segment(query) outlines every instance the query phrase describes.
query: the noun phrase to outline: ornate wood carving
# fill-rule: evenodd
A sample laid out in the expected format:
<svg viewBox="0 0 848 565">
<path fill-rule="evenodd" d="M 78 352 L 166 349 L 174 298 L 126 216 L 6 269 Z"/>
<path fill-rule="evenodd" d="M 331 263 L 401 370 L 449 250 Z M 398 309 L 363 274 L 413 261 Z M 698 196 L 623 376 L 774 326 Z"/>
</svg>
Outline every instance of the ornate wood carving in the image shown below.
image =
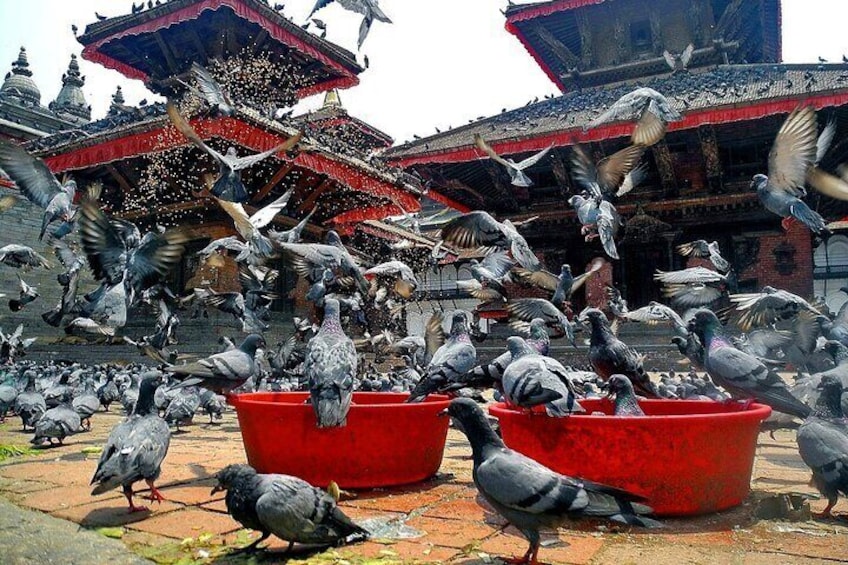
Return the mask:
<svg viewBox="0 0 848 565">
<path fill-rule="evenodd" d="M 669 150 L 666 142 L 663 140 L 652 147 L 652 151 L 658 170 L 660 176 L 661 184 L 667 194 L 676 191 L 676 178 L 674 170 L 674 160 Z"/>
<path fill-rule="evenodd" d="M 570 176 L 564 161 L 559 151 L 553 150 L 551 154 L 552 171 L 556 180 L 562 196 L 567 197 L 573 193 L 573 188 Z"/>
<path fill-rule="evenodd" d="M 583 64 L 583 68 L 588 68 L 592 66 L 593 59 L 591 26 L 584 10 L 577 10 L 575 15 L 577 20 L 579 34 L 580 36 L 582 49 L 581 52 L 581 56 Z"/>
<path fill-rule="evenodd" d="M 662 25 L 658 14 L 654 9 L 650 9 L 650 21 L 652 44 L 652 52 L 655 56 L 661 54 L 664 44 L 662 36 Z"/>
<path fill-rule="evenodd" d="M 614 64 L 619 64 L 630 59 L 630 41 L 626 34 L 627 34 L 628 28 L 618 12 L 617 12 L 615 17 L 613 34 L 616 47 L 616 59 Z"/>
<path fill-rule="evenodd" d="M 550 47 L 555 56 L 560 60 L 567 69 L 577 69 L 580 65 L 580 59 L 565 45 L 558 40 L 547 28 L 542 25 L 537 23 L 532 27 L 542 41 Z"/>
<path fill-rule="evenodd" d="M 723 190 L 723 173 L 719 153 L 719 149 L 715 129 L 710 125 L 698 127 L 698 133 L 700 142 L 701 150 L 703 156 L 707 181 L 710 189 L 717 192 Z"/>
</svg>

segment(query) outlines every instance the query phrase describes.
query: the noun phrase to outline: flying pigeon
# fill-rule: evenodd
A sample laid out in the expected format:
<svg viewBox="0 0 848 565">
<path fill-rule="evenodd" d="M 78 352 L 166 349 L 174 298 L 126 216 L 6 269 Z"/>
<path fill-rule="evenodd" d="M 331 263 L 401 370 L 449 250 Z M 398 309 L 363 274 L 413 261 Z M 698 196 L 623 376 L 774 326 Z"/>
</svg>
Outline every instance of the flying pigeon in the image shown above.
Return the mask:
<svg viewBox="0 0 848 565">
<path fill-rule="evenodd" d="M 758 174 L 753 177 L 751 184 L 765 208 L 782 218 L 782 226 L 786 229 L 790 218 L 795 218 L 816 234 L 828 231 L 824 219 L 801 199 L 807 194 L 803 186 L 808 183 L 822 193 L 835 199 L 848 200 L 848 184 L 843 180 L 820 169 L 816 164 L 821 152 L 825 150 L 819 143 L 818 127 L 815 110 L 809 106 L 798 106 L 788 117 L 777 134 L 768 158 L 768 175 Z M 826 139 L 821 145 L 829 145 Z"/>
<path fill-rule="evenodd" d="M 370 289 L 370 285 L 363 275 L 357 262 L 344 246 L 338 234 L 331 229 L 325 236 L 326 244 L 304 243 L 277 243 L 278 247 L 286 258 L 290 260 L 295 271 L 301 276 L 305 277 L 311 284 L 322 278 L 325 269 L 339 270 L 342 274 L 353 277 L 360 292 L 366 295 Z"/>
<path fill-rule="evenodd" d="M 812 413 L 799 428 L 797 434 L 797 441 L 801 458 L 813 473 L 812 484 L 827 498 L 828 504 L 822 513 L 823 517 L 832 518 L 831 511 L 838 501 L 839 492 L 848 497 L 848 425 L 845 420 L 841 400 L 845 390 L 842 381 L 835 376 L 829 375 L 822 378 L 819 388 L 821 392 Z"/>
<path fill-rule="evenodd" d="M 564 263 L 558 276 L 545 270 L 531 271 L 521 268 L 516 268 L 512 270 L 520 280 L 526 282 L 553 293 L 551 303 L 558 306 L 566 302 L 570 303 L 573 293 L 579 289 L 593 276 L 601 269 L 604 263 L 602 259 L 596 258 L 590 265 L 586 272 L 576 277 L 573 276 L 570 265 Z"/>
<path fill-rule="evenodd" d="M 191 72 L 197 84 L 197 88 L 189 87 L 196 95 L 207 102 L 212 109 L 222 116 L 232 116 L 235 112 L 234 104 L 206 68 L 194 61 L 191 67 Z"/>
<path fill-rule="evenodd" d="M 560 336 L 565 336 L 573 346 L 575 344 L 574 329 L 574 325 L 563 312 L 559 308 L 549 301 L 541 298 L 522 298 L 510 300 L 507 305 L 507 310 L 511 316 L 525 322 L 531 322 L 534 318 L 539 318 L 545 321 L 548 326 L 556 330 Z M 514 326 L 518 325 L 513 323 Z"/>
<path fill-rule="evenodd" d="M 536 271 L 542 269 L 541 264 L 524 238 L 517 230 L 516 226 L 509 220 L 500 223 L 485 211 L 473 211 L 454 218 L 443 227 L 441 233 L 441 239 L 447 243 L 463 249 L 485 247 L 511 251 L 512 258 L 527 270 Z"/>
<path fill-rule="evenodd" d="M 810 414 L 811 409 L 793 396 L 782 379 L 757 358 L 732 346 L 725 334 L 718 318 L 712 311 L 703 309 L 697 311 L 689 323 L 690 330 L 696 333 L 705 349 L 705 368 L 714 381 L 728 391 L 734 398 L 751 399 L 767 404 L 777 411 L 804 418 Z"/>
<path fill-rule="evenodd" d="M 147 510 L 134 504 L 132 485 L 139 480 L 144 480 L 150 489 L 150 500 L 161 501 L 165 499 L 154 485 L 161 472 L 161 465 L 168 451 L 170 440 L 170 433 L 167 423 L 159 417 L 154 405 L 154 395 L 156 388 L 161 382 L 161 375 L 157 370 L 143 374 L 139 387 L 138 397 L 131 415 L 112 430 L 103 449 L 96 471 L 91 481 L 92 486 L 97 483 L 91 494 L 98 495 L 121 486 L 129 504 L 130 513 Z"/>
<path fill-rule="evenodd" d="M 36 252 L 31 248 L 27 246 L 16 244 L 9 244 L 0 248 L 0 262 L 14 268 L 22 268 L 25 270 L 29 270 L 34 267 L 41 266 L 39 267 L 49 268 L 50 264 L 44 257 Z"/>
<path fill-rule="evenodd" d="M 715 268 L 722 273 L 727 273 L 730 269 L 730 263 L 721 255 L 718 243 L 714 241 L 708 243 L 704 240 L 696 240 L 685 244 L 678 245 L 676 248 L 677 252 L 683 256 L 690 257 L 709 258 Z"/>
<path fill-rule="evenodd" d="M 39 237 L 39 241 L 43 238 L 50 224 L 58 220 L 71 224 L 76 210 L 73 203 L 77 188 L 75 181 L 69 180 L 64 183 L 60 183 L 42 160 L 32 156 L 18 145 L 6 139 L 0 139 L 0 167 L 15 183 L 26 198 L 44 210 Z"/>
<path fill-rule="evenodd" d="M 801 297 L 787 291 L 769 286 L 764 286 L 760 292 L 754 293 L 735 294 L 730 296 L 731 302 L 735 304 L 737 311 L 742 312 L 737 323 L 743 331 L 748 331 L 755 326 L 766 326 L 781 320 L 795 319 L 802 312 L 808 312 L 815 316 L 822 314 L 818 310 Z"/>
<path fill-rule="evenodd" d="M 343 331 L 340 320 L 340 306 L 337 300 L 327 297 L 324 302 L 324 318 L 318 332 L 307 344 L 303 370 L 308 380 L 311 401 L 317 420 L 317 426 L 321 428 L 345 426 L 352 399 L 354 381 L 357 370 L 358 358 L 353 342 Z"/>
<path fill-rule="evenodd" d="M 641 357 L 631 348 L 615 336 L 611 331 L 608 320 L 603 312 L 594 308 L 589 308 L 580 315 L 589 322 L 591 328 L 589 354 L 590 361 L 596 373 L 605 381 L 615 374 L 623 375 L 630 379 L 638 393 L 653 398 L 659 397 L 655 386 L 651 381 L 644 369 Z"/>
<path fill-rule="evenodd" d="M 483 498 L 530 542 L 529 548 L 523 557 L 513 562 L 535 565 L 540 545 L 540 529 L 557 525 L 567 519 L 594 518 L 606 518 L 613 521 L 646 527 L 661 527 L 661 523 L 643 516 L 653 511 L 642 503 L 640 497 L 613 487 L 562 475 L 520 453 L 508 448 L 492 429 L 480 407 L 471 399 L 459 398 L 452 401 L 447 411 L 449 415 L 458 420 L 472 447 L 473 469 L 473 480 Z"/>
<path fill-rule="evenodd" d="M 11 311 L 16 312 L 21 310 L 28 304 L 37 299 L 40 295 L 35 287 L 27 284 L 18 274 L 20 290 L 18 299 L 11 299 L 9 302 L 9 307 Z"/>
<path fill-rule="evenodd" d="M 342 542 L 364 540 L 369 536 L 368 532 L 354 523 L 339 509 L 333 496 L 296 477 L 277 474 L 258 474 L 250 465 L 234 464 L 226 467 L 216 474 L 217 483 L 211 493 L 226 491 L 226 507 L 231 516 L 245 527 L 261 532 L 261 537 L 241 551 L 252 551 L 272 534 L 290 543 L 289 548 L 295 543 L 315 545 L 337 545 Z"/>
<path fill-rule="evenodd" d="M 587 241 L 595 237 L 599 238 L 607 255 L 613 259 L 620 259 L 615 242 L 615 238 L 622 224 L 619 214 L 612 203 L 605 199 L 599 199 L 595 197 L 578 194 L 570 197 L 568 203 L 573 207 L 582 226 L 581 233 L 585 235 Z"/>
<path fill-rule="evenodd" d="M 529 187 L 533 185 L 532 181 L 523 171 L 534 165 L 547 155 L 551 148 L 549 147 L 517 163 L 511 159 L 502 157 L 495 152 L 486 142 L 481 135 L 475 134 L 474 139 L 476 146 L 485 153 L 494 161 L 505 167 L 510 176 L 512 185 L 520 187 Z"/>
<path fill-rule="evenodd" d="M 358 40 L 358 48 L 361 48 L 370 30 L 371 25 L 375 19 L 387 23 L 393 23 L 379 7 L 378 0 L 335 0 L 343 7 L 348 10 L 364 15 L 363 21 L 360 26 Z M 306 19 L 310 19 L 315 12 L 332 3 L 334 0 L 317 0 L 313 8 Z"/>
<path fill-rule="evenodd" d="M 623 96 L 599 116 L 584 127 L 584 131 L 597 127 L 608 122 L 638 119 L 637 125 L 631 137 L 632 143 L 646 147 L 656 144 L 664 137 L 668 123 L 681 120 L 683 116 L 672 107 L 668 100 L 657 91 L 647 87 L 641 87 Z"/>
<path fill-rule="evenodd" d="M 241 180 L 241 170 L 248 168 L 276 154 L 290 150 L 301 140 L 301 133 L 296 133 L 284 142 L 264 152 L 239 158 L 234 147 L 229 147 L 224 155 L 207 145 L 203 141 L 180 114 L 176 107 L 170 101 L 167 105 L 168 115 L 178 130 L 194 144 L 212 157 L 219 165 L 219 174 L 213 184 L 211 191 L 213 195 L 220 199 L 240 203 L 246 202 L 249 197 L 247 190 Z"/>
<path fill-rule="evenodd" d="M 173 374 L 176 379 L 182 381 L 177 387 L 196 386 L 201 386 L 217 393 L 228 393 L 239 386 L 256 373 L 256 367 L 255 358 L 257 349 L 267 347 L 264 338 L 256 333 L 247 336 L 240 346 L 236 349 L 215 354 L 201 360 L 186 364 L 168 366 L 167 371 Z"/>
<path fill-rule="evenodd" d="M 544 405 L 547 415 L 554 417 L 562 417 L 577 412 L 584 412 L 578 401 L 567 370 L 555 359 L 538 354 L 522 337 L 512 336 L 507 339 L 507 346 L 511 356 L 511 360 L 503 372 L 502 381 L 503 393 L 509 404 L 523 408 L 530 408 L 540 405 Z"/>
<path fill-rule="evenodd" d="M 690 43 L 680 54 L 673 54 L 666 49 L 663 53 L 663 57 L 668 65 L 672 72 L 679 72 L 687 69 L 695 49 L 693 44 Z"/>
</svg>

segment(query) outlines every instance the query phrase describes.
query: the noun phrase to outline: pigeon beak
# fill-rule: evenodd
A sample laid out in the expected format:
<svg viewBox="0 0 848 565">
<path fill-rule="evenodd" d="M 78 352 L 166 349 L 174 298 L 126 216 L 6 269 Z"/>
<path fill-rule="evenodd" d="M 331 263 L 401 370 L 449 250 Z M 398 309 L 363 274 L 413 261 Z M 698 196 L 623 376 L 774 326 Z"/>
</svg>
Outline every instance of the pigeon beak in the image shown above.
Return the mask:
<svg viewBox="0 0 848 565">
<path fill-rule="evenodd" d="M 211 490 L 210 495 L 214 495 L 218 493 L 219 492 L 223 492 L 225 489 L 219 484 L 218 484 Z"/>
</svg>

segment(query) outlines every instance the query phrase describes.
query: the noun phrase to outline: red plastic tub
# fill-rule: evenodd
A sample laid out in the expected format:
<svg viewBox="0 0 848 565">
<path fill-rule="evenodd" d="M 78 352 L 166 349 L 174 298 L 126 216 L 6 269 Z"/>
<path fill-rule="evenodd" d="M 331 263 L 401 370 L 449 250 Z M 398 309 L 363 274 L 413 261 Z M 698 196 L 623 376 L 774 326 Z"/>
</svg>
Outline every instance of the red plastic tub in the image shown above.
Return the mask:
<svg viewBox="0 0 848 565">
<path fill-rule="evenodd" d="M 639 401 L 646 417 L 617 417 L 589 415 L 597 410 L 612 415 L 612 404 L 606 400 L 580 400 L 588 415 L 550 418 L 541 413 L 526 414 L 499 403 L 490 407 L 490 413 L 499 419 L 505 444 L 561 473 L 617 487 L 644 496 L 658 515 L 669 516 L 697 515 L 723 510 L 740 504 L 748 495 L 759 426 L 772 412 L 768 406 L 755 404 L 742 411 L 741 405 L 704 401 L 647 400 Z"/>
<path fill-rule="evenodd" d="M 292 393 L 254 393 L 231 396 L 229 401 L 236 409 L 248 462 L 261 473 L 279 473 L 297 476 L 323 489 L 333 480 L 342 488 L 371 488 L 419 482 L 435 474 L 441 463 L 450 418 L 437 417 L 440 412 L 448 407 L 448 397 L 432 395 L 423 403 L 403 404 L 408 394 L 355 392 L 346 427 L 317 429 L 312 405 L 307 402 L 308 392 Z"/>
</svg>

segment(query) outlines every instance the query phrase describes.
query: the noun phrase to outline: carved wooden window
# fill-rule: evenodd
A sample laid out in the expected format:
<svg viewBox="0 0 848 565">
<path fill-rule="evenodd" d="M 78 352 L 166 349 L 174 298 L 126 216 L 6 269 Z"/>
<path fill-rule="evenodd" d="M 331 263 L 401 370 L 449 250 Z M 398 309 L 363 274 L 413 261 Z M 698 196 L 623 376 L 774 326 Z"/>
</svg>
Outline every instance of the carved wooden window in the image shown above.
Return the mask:
<svg viewBox="0 0 848 565">
<path fill-rule="evenodd" d="M 630 29 L 631 43 L 631 50 L 634 55 L 650 54 L 653 50 L 651 24 L 649 19 L 636 21 L 631 23 Z"/>
</svg>

